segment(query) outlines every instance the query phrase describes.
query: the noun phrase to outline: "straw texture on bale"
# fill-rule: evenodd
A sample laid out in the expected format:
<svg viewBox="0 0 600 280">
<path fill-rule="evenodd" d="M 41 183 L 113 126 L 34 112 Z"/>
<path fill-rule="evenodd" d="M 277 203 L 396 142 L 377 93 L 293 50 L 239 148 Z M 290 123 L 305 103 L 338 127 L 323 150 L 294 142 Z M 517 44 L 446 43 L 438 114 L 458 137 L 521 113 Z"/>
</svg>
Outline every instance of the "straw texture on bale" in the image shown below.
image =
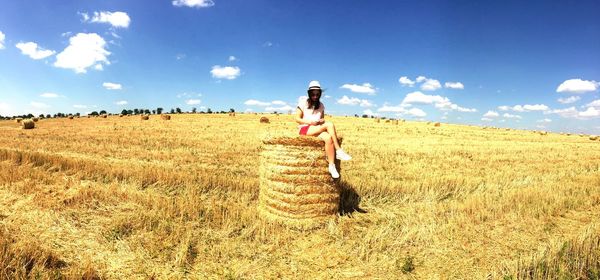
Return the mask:
<svg viewBox="0 0 600 280">
<path fill-rule="evenodd" d="M 283 224 L 295 228 L 308 229 L 318 227 L 334 217 L 338 211 L 340 196 L 340 188 L 331 177 L 327 170 L 328 164 L 325 158 L 324 147 L 324 142 L 315 137 L 299 136 L 301 137 L 277 137 L 264 139 L 260 155 L 260 184 L 258 210 L 260 216 L 267 220 Z"/>
<path fill-rule="evenodd" d="M 270 122 L 268 118 L 264 116 L 260 118 L 260 123 L 268 123 Z"/>
<path fill-rule="evenodd" d="M 170 120 L 171 118 L 171 116 L 169 115 L 161 115 L 161 119 L 166 120 Z"/>
<path fill-rule="evenodd" d="M 148 120 L 149 118 L 149 116 L 147 115 L 141 115 L 141 120 Z"/>
<path fill-rule="evenodd" d="M 22 128 L 25 129 L 33 129 L 35 127 L 35 123 L 34 121 L 30 119 L 27 119 L 22 121 Z"/>
</svg>

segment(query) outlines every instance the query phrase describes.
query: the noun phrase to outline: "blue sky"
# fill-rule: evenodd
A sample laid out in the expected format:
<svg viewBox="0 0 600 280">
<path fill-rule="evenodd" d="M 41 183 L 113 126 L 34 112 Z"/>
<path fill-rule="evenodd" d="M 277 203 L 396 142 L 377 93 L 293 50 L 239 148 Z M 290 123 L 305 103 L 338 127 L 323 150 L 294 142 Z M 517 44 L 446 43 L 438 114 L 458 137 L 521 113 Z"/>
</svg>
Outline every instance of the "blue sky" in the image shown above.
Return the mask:
<svg viewBox="0 0 600 280">
<path fill-rule="evenodd" d="M 327 112 L 336 115 L 372 114 L 387 117 L 506 127 L 600 134 L 600 22 L 598 1 L 437 1 L 254 1 L 188 0 L 122 1 L 118 0 L 60 1 L 27 0 L 0 2 L 0 115 L 89 112 L 102 109 L 117 113 L 124 109 L 161 107 L 166 108 L 229 110 L 256 112 L 275 111 L 285 112 L 294 108 L 311 80 L 319 80 L 326 90 L 323 99 Z"/>
</svg>

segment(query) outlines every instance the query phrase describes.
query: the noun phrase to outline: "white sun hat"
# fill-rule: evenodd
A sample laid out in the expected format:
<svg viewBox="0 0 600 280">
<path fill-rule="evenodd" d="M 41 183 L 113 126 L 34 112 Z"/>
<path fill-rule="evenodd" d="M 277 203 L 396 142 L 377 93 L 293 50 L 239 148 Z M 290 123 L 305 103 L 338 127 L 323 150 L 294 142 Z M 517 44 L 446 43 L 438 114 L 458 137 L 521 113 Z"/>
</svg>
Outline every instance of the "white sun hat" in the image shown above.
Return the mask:
<svg viewBox="0 0 600 280">
<path fill-rule="evenodd" d="M 320 91 L 321 87 L 319 81 L 313 80 L 314 81 L 310 81 L 309 85 L 308 90 L 317 89 L 319 89 Z"/>
</svg>

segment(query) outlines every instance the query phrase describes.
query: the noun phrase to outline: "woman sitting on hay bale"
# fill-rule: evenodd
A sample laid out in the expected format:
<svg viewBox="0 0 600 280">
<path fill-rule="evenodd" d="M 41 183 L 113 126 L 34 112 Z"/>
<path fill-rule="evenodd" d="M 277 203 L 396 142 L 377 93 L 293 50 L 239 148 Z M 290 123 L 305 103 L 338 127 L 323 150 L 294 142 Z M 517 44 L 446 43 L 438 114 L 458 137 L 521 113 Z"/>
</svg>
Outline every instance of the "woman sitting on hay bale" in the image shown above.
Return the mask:
<svg viewBox="0 0 600 280">
<path fill-rule="evenodd" d="M 325 141 L 325 149 L 329 165 L 328 169 L 333 178 L 339 178 L 339 174 L 336 169 L 334 161 L 336 158 L 340 160 L 350 160 L 351 156 L 344 152 L 338 143 L 338 139 L 334 123 L 324 120 L 324 105 L 320 101 L 322 90 L 318 81 L 311 81 L 309 84 L 307 99 L 301 98 L 297 107 L 296 122 L 300 124 L 299 129 L 299 134 L 309 136 L 317 136 Z"/>
</svg>

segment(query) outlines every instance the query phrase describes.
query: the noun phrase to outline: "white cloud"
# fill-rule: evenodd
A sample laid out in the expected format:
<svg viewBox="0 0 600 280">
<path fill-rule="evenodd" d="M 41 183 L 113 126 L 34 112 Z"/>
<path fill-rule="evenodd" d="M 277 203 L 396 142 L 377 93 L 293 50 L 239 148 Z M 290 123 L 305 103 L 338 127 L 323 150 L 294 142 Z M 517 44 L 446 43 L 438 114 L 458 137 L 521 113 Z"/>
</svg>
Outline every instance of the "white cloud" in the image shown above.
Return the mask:
<svg viewBox="0 0 600 280">
<path fill-rule="evenodd" d="M 73 105 L 74 108 L 81 109 L 85 109 L 89 107 L 86 105 L 77 104 Z"/>
<path fill-rule="evenodd" d="M 228 61 L 233 62 L 231 61 L 235 61 L 238 59 L 234 56 L 229 56 Z"/>
<path fill-rule="evenodd" d="M 105 48 L 106 42 L 102 37 L 95 33 L 79 33 L 69 39 L 70 45 L 67 47 L 60 53 L 56 56 L 57 60 L 54 64 L 55 67 L 70 69 L 72 69 L 77 73 L 86 73 L 86 69 L 93 66 L 98 70 L 98 65 L 100 65 L 100 69 L 102 69 L 102 64 L 110 65 L 110 63 L 106 57 L 111 54 Z"/>
<path fill-rule="evenodd" d="M 414 116 L 415 117 L 425 117 L 427 114 L 422 110 L 418 108 L 411 108 L 410 110 L 406 111 L 406 113 L 405 114 Z"/>
<path fill-rule="evenodd" d="M 248 106 L 268 106 L 272 104 L 269 102 L 264 102 L 252 99 L 248 100 L 243 103 Z"/>
<path fill-rule="evenodd" d="M 597 109 L 593 107 L 588 107 L 586 111 L 580 112 L 579 111 L 579 116 L 584 118 L 591 117 L 600 117 L 600 109 Z"/>
<path fill-rule="evenodd" d="M 447 88 L 456 89 L 464 89 L 464 85 L 460 82 L 445 82 L 444 86 Z"/>
<path fill-rule="evenodd" d="M 50 106 L 44 103 L 39 102 L 35 102 L 34 101 L 30 102 L 30 105 L 35 108 L 40 109 L 49 108 Z"/>
<path fill-rule="evenodd" d="M 375 95 L 376 90 L 372 84 L 368 83 L 363 83 L 362 85 L 352 84 L 344 84 L 339 88 L 348 89 L 353 92 L 358 93 L 365 93 L 369 95 Z"/>
<path fill-rule="evenodd" d="M 404 113 L 408 110 L 406 109 L 408 106 L 402 104 L 399 106 L 393 106 L 385 105 L 380 107 L 377 111 L 382 112 L 391 112 L 400 113 Z"/>
<path fill-rule="evenodd" d="M 480 119 L 483 121 L 489 122 L 493 121 L 493 119 L 484 117 Z"/>
<path fill-rule="evenodd" d="M 428 91 L 434 91 L 441 88 L 441 85 L 439 81 L 434 79 L 426 79 L 424 83 L 421 86 L 421 90 Z M 418 81 L 418 78 L 417 79 Z"/>
<path fill-rule="evenodd" d="M 270 106 L 265 108 L 265 111 L 272 111 L 285 112 L 293 109 L 295 109 L 288 105 L 284 105 L 286 106 L 274 107 Z"/>
<path fill-rule="evenodd" d="M 235 66 L 233 67 L 229 66 L 221 67 L 220 65 L 216 65 L 212 67 L 211 73 L 214 78 L 233 80 L 240 76 L 240 68 Z"/>
<path fill-rule="evenodd" d="M 564 98 L 559 98 L 557 101 L 562 104 L 568 104 L 576 102 L 580 100 L 580 97 L 578 96 L 570 96 L 572 97 Z"/>
<path fill-rule="evenodd" d="M 548 123 L 552 122 L 552 120 L 547 118 L 539 120 L 538 120 L 535 122 L 542 123 Z"/>
<path fill-rule="evenodd" d="M 129 24 L 130 24 L 131 20 L 127 13 L 118 11 L 116 12 L 100 11 L 102 12 L 94 12 L 94 14 L 91 18 L 87 13 L 79 13 L 83 18 L 83 22 L 102 23 L 108 23 L 114 27 L 119 28 L 128 28 Z"/>
<path fill-rule="evenodd" d="M 507 111 L 511 109 L 511 108 L 512 107 L 508 106 L 503 105 L 505 106 L 500 106 L 497 108 L 501 111 Z"/>
<path fill-rule="evenodd" d="M 202 8 L 210 7 L 214 6 L 214 2 L 211 0 L 173 0 L 172 3 L 175 6 L 180 7 L 187 6 L 185 7 Z"/>
<path fill-rule="evenodd" d="M 355 106 L 356 105 L 360 105 L 360 107 L 372 107 L 373 105 L 369 100 L 356 98 L 354 97 L 349 98 L 348 96 L 344 95 L 342 98 L 337 100 L 337 102 L 338 104 Z"/>
<path fill-rule="evenodd" d="M 120 90 L 122 89 L 122 85 L 117 83 L 105 82 L 101 85 L 104 87 L 109 90 Z"/>
<path fill-rule="evenodd" d="M 408 77 L 404 76 L 403 76 L 399 78 L 399 83 L 403 86 L 413 87 L 415 83 L 415 81 L 410 80 Z"/>
<path fill-rule="evenodd" d="M 55 93 L 45 92 L 47 93 L 44 93 L 40 94 L 40 97 L 49 98 L 55 98 L 59 97 L 59 95 Z"/>
<path fill-rule="evenodd" d="M 1 30 L 0 32 L 0 49 L 4 49 L 5 48 L 4 43 L 5 39 L 5 35 Z"/>
<path fill-rule="evenodd" d="M 265 47 L 272 47 L 273 45 L 273 43 L 269 41 L 265 41 L 267 42 L 264 42 L 262 46 Z"/>
<path fill-rule="evenodd" d="M 403 105 L 410 104 L 434 104 L 435 107 L 443 111 L 453 111 L 451 110 L 462 112 L 477 112 L 477 110 L 473 108 L 467 108 L 461 107 L 456 104 L 452 103 L 448 98 L 442 96 L 436 95 L 427 95 L 418 91 L 407 94 L 403 100 L 401 104 Z"/>
<path fill-rule="evenodd" d="M 371 109 L 367 109 L 363 111 L 363 114 L 371 116 L 375 116 L 379 115 L 378 113 L 374 113 Z"/>
<path fill-rule="evenodd" d="M 37 60 L 45 58 L 55 54 L 55 51 L 51 50 L 46 50 L 42 48 L 39 47 L 36 43 L 32 42 L 28 42 L 26 43 L 18 43 L 17 42 L 16 47 L 21 50 L 21 53 L 28 56 L 33 59 Z"/>
<path fill-rule="evenodd" d="M 543 104 L 539 104 L 531 105 L 528 104 L 524 105 L 515 105 L 512 109 L 513 111 L 520 112 L 539 111 L 545 111 L 549 110 L 549 107 Z"/>
<path fill-rule="evenodd" d="M 495 117 L 499 117 L 499 113 L 498 112 L 489 110 L 489 111 L 484 114 L 483 117 L 490 118 Z"/>
<path fill-rule="evenodd" d="M 250 108 L 248 108 L 244 111 L 247 113 L 251 112 L 254 110 Z"/>
<path fill-rule="evenodd" d="M 504 118 L 515 119 L 521 119 L 523 118 L 519 115 L 515 115 L 507 113 L 504 113 L 503 116 Z"/>
<path fill-rule="evenodd" d="M 188 105 L 196 105 L 201 104 L 201 100 L 199 99 L 190 99 L 188 100 L 187 100 L 184 102 Z"/>
<path fill-rule="evenodd" d="M 583 93 L 587 92 L 596 91 L 600 87 L 600 83 L 593 80 L 569 79 L 560 84 L 557 88 L 556 91 L 560 93 L 562 92 L 577 93 Z"/>
<path fill-rule="evenodd" d="M 119 106 L 126 105 L 129 103 L 127 101 L 123 100 L 115 102 L 116 105 L 121 105 Z"/>
<path fill-rule="evenodd" d="M 428 79 L 424 76 L 419 76 L 416 78 L 416 82 L 419 83 L 427 80 Z"/>
<path fill-rule="evenodd" d="M 594 107 L 600 109 L 600 99 L 596 99 L 598 100 L 595 100 L 585 105 L 585 107 Z"/>
<path fill-rule="evenodd" d="M 276 105 L 286 105 L 287 103 L 283 101 L 279 100 L 274 100 L 276 101 L 272 101 L 271 104 Z"/>
</svg>

